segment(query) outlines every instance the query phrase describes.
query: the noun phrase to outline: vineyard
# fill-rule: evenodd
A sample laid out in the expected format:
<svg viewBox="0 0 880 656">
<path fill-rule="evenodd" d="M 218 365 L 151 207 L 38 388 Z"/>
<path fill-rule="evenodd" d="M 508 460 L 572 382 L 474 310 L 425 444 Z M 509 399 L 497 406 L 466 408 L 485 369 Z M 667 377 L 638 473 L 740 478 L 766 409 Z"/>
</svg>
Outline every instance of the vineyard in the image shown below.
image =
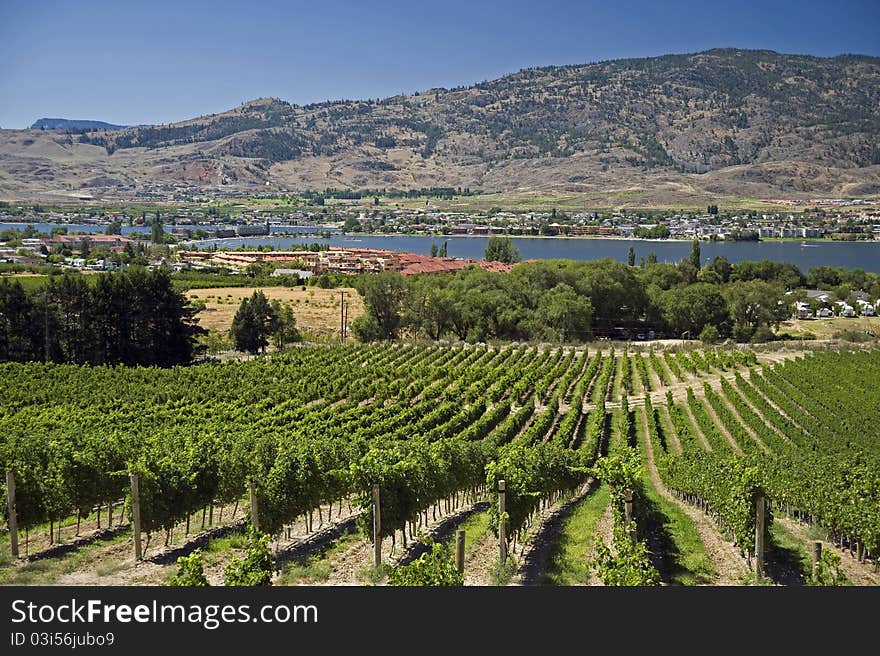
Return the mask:
<svg viewBox="0 0 880 656">
<path fill-rule="evenodd" d="M 162 369 L 33 364 L 0 364 L 0 467 L 8 474 L 2 501 L 8 526 L 0 537 L 0 583 L 121 584 L 167 582 L 178 557 L 205 548 L 210 580 L 241 547 L 248 522 L 270 536 L 277 567 L 275 583 L 353 584 L 385 581 L 374 554 L 388 573 L 415 561 L 434 540 L 448 543 L 454 530 L 466 530 L 464 584 L 574 582 L 606 585 L 820 583 L 826 570 L 836 568 L 836 581 L 875 585 L 880 539 L 880 351 L 771 355 L 742 350 L 601 350 L 552 347 L 425 346 L 395 344 L 297 348 L 258 360 Z M 141 559 L 132 553 L 134 508 L 143 538 Z M 812 553 L 816 541 L 826 545 L 822 557 Z"/>
</svg>

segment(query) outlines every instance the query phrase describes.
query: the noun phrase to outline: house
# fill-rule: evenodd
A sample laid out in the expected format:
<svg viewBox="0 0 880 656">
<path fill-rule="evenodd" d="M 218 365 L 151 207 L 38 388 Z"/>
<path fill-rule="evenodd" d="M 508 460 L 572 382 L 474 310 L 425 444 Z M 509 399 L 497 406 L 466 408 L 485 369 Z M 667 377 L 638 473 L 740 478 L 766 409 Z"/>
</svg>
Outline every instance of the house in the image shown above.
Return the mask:
<svg viewBox="0 0 880 656">
<path fill-rule="evenodd" d="M 875 306 L 868 302 L 862 299 L 857 299 L 857 304 L 859 307 L 859 313 L 863 316 L 875 316 Z"/>
<path fill-rule="evenodd" d="M 795 302 L 795 314 L 796 318 L 801 319 L 805 319 L 812 318 L 813 314 L 811 306 L 807 303 L 803 302 Z"/>
<path fill-rule="evenodd" d="M 816 316 L 820 318 L 827 318 L 833 316 L 832 310 L 826 307 L 823 307 L 816 311 Z"/>
<path fill-rule="evenodd" d="M 314 275 L 312 271 L 300 269 L 277 268 L 271 273 L 271 277 L 292 276 L 296 276 L 302 280 L 308 279 Z"/>
<path fill-rule="evenodd" d="M 51 238 L 48 243 L 54 246 L 67 246 L 75 250 L 81 250 L 86 243 L 93 248 L 99 248 L 104 247 L 114 250 L 122 250 L 127 245 L 133 243 L 131 239 L 120 235 L 111 235 L 89 234 L 87 235 L 57 235 Z"/>
</svg>

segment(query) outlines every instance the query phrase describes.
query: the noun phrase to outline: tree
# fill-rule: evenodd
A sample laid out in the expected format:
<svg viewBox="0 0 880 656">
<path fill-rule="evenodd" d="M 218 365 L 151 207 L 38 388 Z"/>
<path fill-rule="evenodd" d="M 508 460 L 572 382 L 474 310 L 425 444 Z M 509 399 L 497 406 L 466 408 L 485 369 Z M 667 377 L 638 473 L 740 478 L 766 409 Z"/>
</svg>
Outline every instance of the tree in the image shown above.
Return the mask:
<svg viewBox="0 0 880 656">
<path fill-rule="evenodd" d="M 155 217 L 151 221 L 151 241 L 155 244 L 160 244 L 164 243 L 164 231 L 159 213 L 157 212 Z"/>
<path fill-rule="evenodd" d="M 362 341 L 371 341 L 381 339 L 393 339 L 397 337 L 401 324 L 401 309 L 407 294 L 407 286 L 402 276 L 395 272 L 385 272 L 377 274 L 368 274 L 360 277 L 355 283 L 355 287 L 363 298 L 366 312 L 351 324 L 355 335 Z"/>
<path fill-rule="evenodd" d="M 432 243 L 430 247 L 429 254 L 430 257 L 437 257 L 438 252 L 438 248 L 436 244 Z"/>
<path fill-rule="evenodd" d="M 286 343 L 296 342 L 301 340 L 301 336 L 296 325 L 296 320 L 292 308 L 287 304 L 282 304 L 277 298 L 270 303 L 271 313 L 271 322 L 270 329 L 276 349 L 283 349 Z"/>
<path fill-rule="evenodd" d="M 701 252 L 700 245 L 698 239 L 694 239 L 691 251 L 689 260 L 691 265 L 698 271 L 700 270 L 701 266 Z"/>
<path fill-rule="evenodd" d="M 492 235 L 489 239 L 485 252 L 485 259 L 488 261 L 497 261 L 507 264 L 519 262 L 521 258 L 519 251 L 514 246 L 510 237 L 504 236 Z"/>
<path fill-rule="evenodd" d="M 440 257 L 444 258 L 448 256 L 447 252 L 448 241 L 444 241 L 443 245 L 442 245 L 438 251 L 438 252 L 437 256 Z"/>
<path fill-rule="evenodd" d="M 709 265 L 709 269 L 713 270 L 719 274 L 722 282 L 727 283 L 732 272 L 732 265 L 724 256 L 716 256 Z"/>
<path fill-rule="evenodd" d="M 252 278 L 263 278 L 269 276 L 274 270 L 274 265 L 271 263 L 258 261 L 260 262 L 252 262 L 245 267 L 245 271 L 246 275 Z"/>
<path fill-rule="evenodd" d="M 115 220 L 108 224 L 105 230 L 105 235 L 121 235 L 122 224 Z"/>
<path fill-rule="evenodd" d="M 343 228 L 343 232 L 359 232 L 361 227 L 358 219 L 352 216 L 348 216 L 345 220 Z"/>
<path fill-rule="evenodd" d="M 635 253 L 634 249 L 631 245 L 628 250 L 627 262 L 630 267 L 635 266 Z"/>
<path fill-rule="evenodd" d="M 675 287 L 662 293 L 659 300 L 662 315 L 671 332 L 677 336 L 689 331 L 691 338 L 700 334 L 707 324 L 714 326 L 720 334 L 728 334 L 730 320 L 727 302 L 717 286 L 706 283 L 696 283 L 691 285 Z"/>
<path fill-rule="evenodd" d="M 267 345 L 273 322 L 272 309 L 263 291 L 256 290 L 249 299 L 243 298 L 232 324 L 231 333 L 237 350 L 253 353 L 264 352 Z"/>
<path fill-rule="evenodd" d="M 718 342 L 720 338 L 719 330 L 712 324 L 706 324 L 699 335 L 699 339 L 705 344 L 714 344 Z"/>
<path fill-rule="evenodd" d="M 233 345 L 228 335 L 222 332 L 214 331 L 210 331 L 199 340 L 199 346 L 211 356 L 217 356 L 223 351 L 231 349 Z"/>
<path fill-rule="evenodd" d="M 649 252 L 646 261 L 647 265 L 656 264 L 658 261 L 656 253 L 652 252 Z"/>
<path fill-rule="evenodd" d="M 749 280 L 730 283 L 725 290 L 725 296 L 727 300 L 731 318 L 734 324 L 734 338 L 738 341 L 749 341 L 760 326 L 778 325 L 782 321 L 786 319 L 789 313 L 789 305 L 784 300 L 784 294 L 781 287 L 761 280 Z"/>
<path fill-rule="evenodd" d="M 580 341 L 588 339 L 592 336 L 591 330 L 593 307 L 590 299 L 577 294 L 574 289 L 565 283 L 561 283 L 541 296 L 537 311 L 537 317 L 553 332 L 555 337 L 563 341 Z"/>
</svg>

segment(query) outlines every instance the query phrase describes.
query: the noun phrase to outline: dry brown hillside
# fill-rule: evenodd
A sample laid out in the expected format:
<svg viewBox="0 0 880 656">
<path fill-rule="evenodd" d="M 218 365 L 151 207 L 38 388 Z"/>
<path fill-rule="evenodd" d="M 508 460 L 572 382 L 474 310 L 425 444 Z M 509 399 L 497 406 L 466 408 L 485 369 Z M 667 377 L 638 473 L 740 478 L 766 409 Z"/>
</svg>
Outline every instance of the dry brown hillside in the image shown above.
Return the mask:
<svg viewBox="0 0 880 656">
<path fill-rule="evenodd" d="M 0 196 L 19 197 L 56 193 L 130 197 L 155 192 L 158 183 L 247 191 L 279 189 L 461 187 L 503 193 L 638 194 L 647 204 L 659 198 L 699 202 L 721 196 L 767 197 L 880 196 L 880 59 L 862 56 L 816 57 L 730 49 L 691 54 L 531 69 L 469 87 L 438 89 L 384 99 L 346 100 L 299 106 L 274 99 L 258 99 L 226 112 L 175 124 L 70 134 L 52 130 L 0 131 Z"/>
</svg>

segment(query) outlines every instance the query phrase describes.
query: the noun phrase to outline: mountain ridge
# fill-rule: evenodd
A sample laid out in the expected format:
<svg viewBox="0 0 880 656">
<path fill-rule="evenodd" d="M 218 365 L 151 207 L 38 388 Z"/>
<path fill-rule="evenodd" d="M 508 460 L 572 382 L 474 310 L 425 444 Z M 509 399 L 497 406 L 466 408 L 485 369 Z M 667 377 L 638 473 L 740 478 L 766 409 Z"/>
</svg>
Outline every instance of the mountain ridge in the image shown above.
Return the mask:
<svg viewBox="0 0 880 656">
<path fill-rule="evenodd" d="M 880 196 L 880 57 L 845 54 L 828 57 L 782 54 L 772 51 L 719 48 L 696 53 L 530 68 L 468 86 L 437 88 L 380 99 L 332 100 L 300 106 L 272 97 L 250 100 L 232 109 L 179 122 L 86 133 L 68 140 L 21 147 L 29 137 L 5 135 L 20 146 L 16 152 L 0 138 L 0 193 L 12 186 L 26 192 L 54 179 L 75 187 L 130 195 L 142 184 L 182 184 L 247 192 L 263 189 L 470 187 L 488 193 L 594 194 L 627 191 L 685 199 L 719 196 L 796 197 L 813 193 L 853 196 Z"/>
<path fill-rule="evenodd" d="M 131 126 L 112 124 L 103 121 L 93 120 L 71 119 L 59 118 L 40 118 L 31 125 L 28 129 L 35 130 L 108 130 L 117 130 L 127 128 Z"/>
</svg>

